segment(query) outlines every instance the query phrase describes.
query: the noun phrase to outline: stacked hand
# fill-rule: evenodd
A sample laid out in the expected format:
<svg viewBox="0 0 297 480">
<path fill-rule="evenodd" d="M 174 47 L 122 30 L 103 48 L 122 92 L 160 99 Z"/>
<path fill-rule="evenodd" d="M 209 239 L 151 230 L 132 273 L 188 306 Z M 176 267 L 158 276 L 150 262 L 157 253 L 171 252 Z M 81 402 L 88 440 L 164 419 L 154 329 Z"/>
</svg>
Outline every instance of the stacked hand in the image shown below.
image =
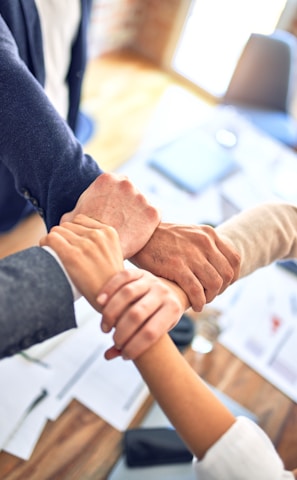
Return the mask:
<svg viewBox="0 0 297 480">
<path fill-rule="evenodd" d="M 126 177 L 119 175 L 106 173 L 99 176 L 81 196 L 74 210 L 62 217 L 61 222 L 72 220 L 77 213 L 83 213 L 115 228 L 119 235 L 124 258 L 130 258 L 132 262 L 156 275 L 161 276 L 176 283 L 185 291 L 194 310 L 201 311 L 204 305 L 226 289 L 230 284 L 238 278 L 240 262 L 239 255 L 231 245 L 221 240 L 212 227 L 206 226 L 165 224 L 160 222 L 160 214 L 133 185 Z"/>
<path fill-rule="evenodd" d="M 178 321 L 183 311 L 182 302 L 166 284 L 148 272 L 134 269 L 127 271 L 123 270 L 123 258 L 118 234 L 114 228 L 83 215 L 79 214 L 70 222 L 65 222 L 59 226 L 53 227 L 50 233 L 41 240 L 41 246 L 46 245 L 52 248 L 57 253 L 73 282 L 79 290 L 96 310 L 102 312 L 102 328 L 106 333 L 115 327 L 113 338 L 116 345 L 106 352 L 106 358 L 111 359 L 120 354 L 127 358 L 135 359 Z"/>
<path fill-rule="evenodd" d="M 160 223 L 160 214 L 133 185 L 126 177 L 107 173 L 99 176 L 81 196 L 74 210 L 64 215 L 59 226 L 53 228 L 43 240 L 41 245 L 49 245 L 57 252 L 71 278 L 79 290 L 96 309 L 102 312 L 102 329 L 107 332 L 114 328 L 114 337 L 115 347 L 106 353 L 107 358 L 112 358 L 120 353 L 125 357 L 134 359 L 178 322 L 184 310 L 190 306 L 197 311 L 201 311 L 204 305 L 226 289 L 228 285 L 238 278 L 240 263 L 239 255 L 232 246 L 221 239 L 211 226 L 191 226 Z M 125 272 L 123 265 L 123 260 L 128 258 L 140 268 Z"/>
<path fill-rule="evenodd" d="M 123 255 L 125 259 L 130 257 L 139 251 L 147 242 L 160 222 L 160 214 L 133 185 L 125 176 L 108 173 L 104 173 L 99 176 L 80 197 L 73 211 L 63 215 L 60 223 L 67 221 L 72 221 L 77 214 L 81 213 L 98 220 L 103 223 L 111 226 L 115 228 L 119 236 Z"/>
</svg>

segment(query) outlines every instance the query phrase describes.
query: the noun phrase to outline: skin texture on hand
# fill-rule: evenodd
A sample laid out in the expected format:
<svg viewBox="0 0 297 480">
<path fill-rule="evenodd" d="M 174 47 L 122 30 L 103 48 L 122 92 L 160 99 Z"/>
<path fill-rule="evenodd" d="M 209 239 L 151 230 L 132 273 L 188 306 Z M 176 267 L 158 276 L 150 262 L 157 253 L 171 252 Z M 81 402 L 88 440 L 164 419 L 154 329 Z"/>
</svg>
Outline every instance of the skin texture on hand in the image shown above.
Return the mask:
<svg viewBox="0 0 297 480">
<path fill-rule="evenodd" d="M 238 278 L 240 266 L 240 257 L 233 245 L 227 241 L 223 241 L 212 227 L 205 225 L 200 226 L 192 225 L 180 225 L 165 223 L 161 223 L 143 249 L 131 258 L 132 262 L 139 267 L 148 270 L 157 276 L 161 276 L 176 283 L 184 290 L 188 297 L 192 307 L 196 311 L 201 311 L 204 305 L 212 300 Z"/>
<path fill-rule="evenodd" d="M 98 311 L 98 304 L 96 298 L 102 286 L 116 273 L 124 269 L 122 253 L 118 235 L 115 229 L 109 226 L 101 224 L 97 221 L 81 214 L 74 217 L 73 222 L 66 222 L 59 226 L 53 227 L 49 233 L 41 239 L 40 246 L 49 246 L 56 252 L 63 264 L 69 276 L 79 291 L 89 302 Z"/>
<path fill-rule="evenodd" d="M 113 338 L 115 346 L 108 350 L 105 355 L 106 359 L 112 359 L 121 354 L 124 358 L 135 359 L 171 329 L 179 320 L 184 311 L 187 301 L 182 291 L 179 297 L 174 288 L 170 288 L 167 283 L 144 270 L 134 269 L 119 272 L 104 286 L 97 299 L 102 311 L 102 331 L 108 332 L 115 328 Z"/>
<path fill-rule="evenodd" d="M 130 258 L 144 246 L 150 238 L 160 221 L 160 215 L 157 209 L 153 207 L 128 179 L 124 176 L 110 173 L 103 173 L 82 193 L 73 211 L 63 214 L 60 224 L 66 221 L 70 222 L 79 213 L 86 215 L 113 227 L 117 230 L 119 237 L 124 259 Z"/>
</svg>

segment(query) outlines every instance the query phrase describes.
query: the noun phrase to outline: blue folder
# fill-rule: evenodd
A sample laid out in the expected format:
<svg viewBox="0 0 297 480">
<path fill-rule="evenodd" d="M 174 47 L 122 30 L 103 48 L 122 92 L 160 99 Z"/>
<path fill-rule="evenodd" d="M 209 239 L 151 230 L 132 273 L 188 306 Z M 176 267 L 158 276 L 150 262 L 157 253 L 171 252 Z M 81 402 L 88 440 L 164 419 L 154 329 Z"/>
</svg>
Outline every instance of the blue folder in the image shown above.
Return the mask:
<svg viewBox="0 0 297 480">
<path fill-rule="evenodd" d="M 237 168 L 237 164 L 232 155 L 231 151 L 217 143 L 217 141 L 208 133 L 199 128 L 190 130 L 170 143 L 159 148 L 153 152 L 148 160 L 148 164 L 172 181 L 178 186 L 190 193 L 196 194 L 212 184 L 222 179 Z"/>
</svg>

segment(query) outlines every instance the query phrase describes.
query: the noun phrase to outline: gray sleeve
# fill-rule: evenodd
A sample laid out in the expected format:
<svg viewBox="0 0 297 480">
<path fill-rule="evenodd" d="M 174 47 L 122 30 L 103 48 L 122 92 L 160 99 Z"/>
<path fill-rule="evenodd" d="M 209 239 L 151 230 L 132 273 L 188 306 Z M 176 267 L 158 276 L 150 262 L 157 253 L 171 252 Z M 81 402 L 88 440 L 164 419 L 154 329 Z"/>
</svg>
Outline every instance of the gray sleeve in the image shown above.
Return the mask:
<svg viewBox="0 0 297 480">
<path fill-rule="evenodd" d="M 76 327 L 72 291 L 66 277 L 56 261 L 50 254 L 40 247 L 33 247 L 0 260 L 0 358 L 12 355 L 33 345 L 69 329 Z"/>
</svg>

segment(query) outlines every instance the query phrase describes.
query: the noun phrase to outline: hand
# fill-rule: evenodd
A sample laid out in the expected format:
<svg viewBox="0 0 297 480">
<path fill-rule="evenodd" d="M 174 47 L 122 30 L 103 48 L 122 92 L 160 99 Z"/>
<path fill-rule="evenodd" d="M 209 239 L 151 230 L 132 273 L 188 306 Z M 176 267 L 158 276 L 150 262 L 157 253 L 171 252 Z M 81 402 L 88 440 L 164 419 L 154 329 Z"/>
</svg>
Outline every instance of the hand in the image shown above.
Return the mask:
<svg viewBox="0 0 297 480">
<path fill-rule="evenodd" d="M 58 255 L 71 279 L 80 292 L 90 303 L 95 309 L 100 311 L 96 299 L 98 293 L 103 285 L 116 273 L 124 269 L 120 243 L 116 230 L 93 219 L 87 217 L 81 214 L 74 217 L 73 223 L 66 222 L 62 225 L 53 227 L 47 235 L 41 239 L 40 243 L 41 247 L 46 245 L 52 248 Z"/>
<path fill-rule="evenodd" d="M 108 173 L 103 173 L 82 193 L 74 209 L 70 212 L 63 215 L 60 222 L 71 221 L 77 213 L 82 213 L 96 219 L 105 224 L 111 225 L 117 230 L 120 240 L 123 255 L 125 259 L 130 257 L 142 248 L 147 242 L 160 222 L 160 214 L 133 185 L 125 176 Z"/>
<path fill-rule="evenodd" d="M 106 359 L 111 359 L 122 354 L 124 358 L 134 359 L 140 355 L 176 324 L 179 320 L 183 312 L 183 308 L 179 299 L 172 289 L 161 280 L 145 270 L 133 269 L 120 272 L 116 275 L 103 287 L 97 300 L 101 306 L 102 316 L 102 331 L 108 332 L 115 328 L 113 338 L 115 346 L 109 349 L 105 354 Z"/>
<path fill-rule="evenodd" d="M 194 311 L 201 311 L 204 305 L 212 300 L 238 278 L 240 265 L 240 257 L 232 245 L 220 239 L 214 228 L 207 226 L 192 226 L 161 223 L 145 247 L 131 259 L 134 264 L 151 272 L 155 275 L 163 277 L 177 283 L 187 295 Z"/>
</svg>

